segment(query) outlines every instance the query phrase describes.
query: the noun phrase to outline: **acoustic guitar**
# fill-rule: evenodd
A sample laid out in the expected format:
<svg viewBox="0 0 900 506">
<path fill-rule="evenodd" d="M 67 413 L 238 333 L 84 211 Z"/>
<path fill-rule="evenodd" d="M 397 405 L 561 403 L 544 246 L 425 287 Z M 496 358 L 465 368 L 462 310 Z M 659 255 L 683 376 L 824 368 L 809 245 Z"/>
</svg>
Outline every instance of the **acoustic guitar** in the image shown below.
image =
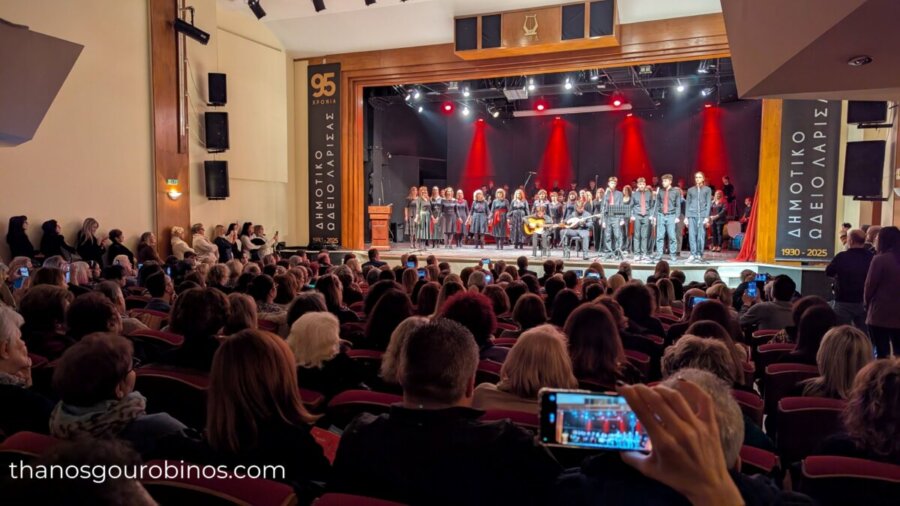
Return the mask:
<svg viewBox="0 0 900 506">
<path fill-rule="evenodd" d="M 530 216 L 524 219 L 523 227 L 524 231 L 527 235 L 531 235 L 535 233 L 544 233 L 545 230 L 553 230 L 559 228 L 570 228 L 578 225 L 583 222 L 593 218 L 602 217 L 602 214 L 597 214 L 581 218 L 579 217 L 574 217 L 570 218 L 564 222 L 557 224 L 553 224 L 547 225 L 547 222 L 545 218 L 539 218 L 534 216 Z"/>
</svg>

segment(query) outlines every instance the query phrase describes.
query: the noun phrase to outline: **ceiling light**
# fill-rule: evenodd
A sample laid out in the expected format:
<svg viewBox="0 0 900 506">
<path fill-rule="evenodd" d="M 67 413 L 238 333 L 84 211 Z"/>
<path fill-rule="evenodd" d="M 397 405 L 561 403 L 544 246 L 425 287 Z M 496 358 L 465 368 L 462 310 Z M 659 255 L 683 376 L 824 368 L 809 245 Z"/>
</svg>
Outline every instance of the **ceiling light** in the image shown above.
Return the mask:
<svg viewBox="0 0 900 506">
<path fill-rule="evenodd" d="M 600 79 L 600 75 L 598 70 L 597 69 L 593 69 L 589 71 L 589 77 L 591 81 L 597 81 Z"/>
<path fill-rule="evenodd" d="M 701 90 L 701 95 L 705 97 L 710 95 L 714 92 L 714 88 L 710 87 L 708 87 Z"/>
<path fill-rule="evenodd" d="M 500 114 L 500 111 L 495 109 L 491 114 L 493 118 L 498 118 Z"/>
<path fill-rule="evenodd" d="M 653 65 L 647 64 L 643 65 L 639 65 L 639 74 L 644 75 L 648 75 L 653 73 Z"/>
<path fill-rule="evenodd" d="M 702 60 L 700 64 L 697 72 L 700 74 L 707 74 L 709 71 L 708 64 L 706 60 Z"/>
<path fill-rule="evenodd" d="M 422 113 L 424 110 L 423 106 L 419 105 L 421 106 L 418 106 L 417 111 L 418 113 Z"/>
<path fill-rule="evenodd" d="M 404 98 L 405 101 L 410 101 L 412 97 L 412 92 L 407 92 Z"/>
<path fill-rule="evenodd" d="M 413 98 L 416 100 L 418 100 L 421 98 L 421 94 L 419 90 L 417 89 L 416 89 L 413 94 Z"/>
<path fill-rule="evenodd" d="M 535 109 L 540 112 L 545 111 L 543 110 L 547 109 L 547 105 L 545 101 L 543 100 L 539 100 L 535 105 Z"/>
<path fill-rule="evenodd" d="M 528 90 L 530 91 L 534 91 L 536 87 L 535 83 L 533 78 L 530 78 L 528 82 Z"/>
<path fill-rule="evenodd" d="M 494 118 L 495 118 L 499 117 L 500 113 L 500 111 L 497 107 L 493 106 L 488 106 L 487 109 L 488 114 L 489 114 Z"/>
<path fill-rule="evenodd" d="M 685 86 L 678 80 L 677 82 L 676 91 L 680 93 L 685 91 Z"/>
<path fill-rule="evenodd" d="M 470 113 L 470 108 L 469 110 L 468 106 L 464 106 L 461 112 L 463 116 L 468 116 Z"/>
<path fill-rule="evenodd" d="M 573 86 L 570 79 L 568 78 L 566 78 L 564 87 L 565 87 L 566 90 L 570 90 L 574 87 Z"/>
<path fill-rule="evenodd" d="M 627 113 L 626 117 L 633 117 L 633 113 Z"/>
<path fill-rule="evenodd" d="M 623 103 L 622 99 L 618 98 L 615 98 L 612 103 L 613 106 L 616 107 L 620 107 Z"/>
<path fill-rule="evenodd" d="M 469 97 L 470 95 L 470 91 L 468 86 L 463 89 L 463 96 L 465 97 Z"/>
<path fill-rule="evenodd" d="M 454 106 L 452 102 L 447 101 L 443 103 L 442 108 L 444 112 L 449 114 L 450 113 L 454 110 Z"/>
<path fill-rule="evenodd" d="M 872 62 L 873 58 L 867 55 L 859 55 L 861 56 L 856 56 L 848 60 L 848 65 L 854 67 L 858 67 L 866 65 Z"/>
<path fill-rule="evenodd" d="M 316 12 L 319 12 L 326 9 L 326 7 L 324 3 L 324 0 L 312 0 L 312 2 L 314 6 Z"/>
<path fill-rule="evenodd" d="M 711 108 L 712 106 L 712 105 L 707 103 L 707 104 L 704 105 L 705 108 Z"/>
</svg>

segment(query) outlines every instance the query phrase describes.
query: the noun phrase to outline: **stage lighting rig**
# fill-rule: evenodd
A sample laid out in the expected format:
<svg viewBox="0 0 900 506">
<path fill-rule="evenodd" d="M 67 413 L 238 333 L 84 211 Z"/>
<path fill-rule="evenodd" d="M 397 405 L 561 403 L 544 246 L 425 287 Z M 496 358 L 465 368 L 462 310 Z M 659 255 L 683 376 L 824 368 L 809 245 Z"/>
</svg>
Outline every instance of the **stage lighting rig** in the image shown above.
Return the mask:
<svg viewBox="0 0 900 506">
<path fill-rule="evenodd" d="M 312 2 L 316 12 L 321 12 L 321 11 L 326 9 L 325 5 L 324 0 L 312 0 Z"/>
<path fill-rule="evenodd" d="M 685 86 L 678 80 L 677 82 L 676 91 L 680 93 L 684 92 L 685 90 Z"/>
<path fill-rule="evenodd" d="M 565 81 L 565 82 L 564 86 L 566 90 L 571 90 L 573 87 L 573 85 L 570 78 L 567 77 Z"/>
<path fill-rule="evenodd" d="M 248 0 L 248 5 L 251 11 L 253 12 L 257 19 L 261 19 L 266 16 L 266 12 L 260 4 L 260 0 Z"/>
<path fill-rule="evenodd" d="M 190 13 L 190 23 L 180 18 L 176 18 L 174 22 L 174 27 L 175 31 L 184 35 L 204 45 L 208 44 L 210 38 L 210 34 L 194 26 L 194 7 L 186 7 L 180 10 L 187 11 Z"/>
<path fill-rule="evenodd" d="M 593 69 L 589 71 L 589 79 L 594 82 L 599 81 L 600 77 L 599 70 L 597 69 Z"/>
<path fill-rule="evenodd" d="M 461 112 L 463 116 L 467 116 L 470 114 L 470 110 L 468 106 L 464 106 Z"/>
</svg>

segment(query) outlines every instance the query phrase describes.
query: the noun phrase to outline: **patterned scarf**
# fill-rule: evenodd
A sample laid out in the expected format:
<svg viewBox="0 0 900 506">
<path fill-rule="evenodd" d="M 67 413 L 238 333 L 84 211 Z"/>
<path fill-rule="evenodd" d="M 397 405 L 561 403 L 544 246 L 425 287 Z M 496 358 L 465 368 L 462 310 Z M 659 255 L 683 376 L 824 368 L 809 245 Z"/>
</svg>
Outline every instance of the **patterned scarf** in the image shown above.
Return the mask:
<svg viewBox="0 0 900 506">
<path fill-rule="evenodd" d="M 0 372 L 0 385 L 8 385 L 24 387 L 26 386 L 26 381 L 24 378 L 6 373 Z"/>
<path fill-rule="evenodd" d="M 63 439 L 72 439 L 79 436 L 106 437 L 114 437 L 127 427 L 130 423 L 145 414 L 146 399 L 139 392 L 133 392 L 119 400 L 109 400 L 87 407 L 82 407 L 67 405 L 60 401 L 54 409 L 50 418 L 50 434 L 55 437 Z"/>
</svg>

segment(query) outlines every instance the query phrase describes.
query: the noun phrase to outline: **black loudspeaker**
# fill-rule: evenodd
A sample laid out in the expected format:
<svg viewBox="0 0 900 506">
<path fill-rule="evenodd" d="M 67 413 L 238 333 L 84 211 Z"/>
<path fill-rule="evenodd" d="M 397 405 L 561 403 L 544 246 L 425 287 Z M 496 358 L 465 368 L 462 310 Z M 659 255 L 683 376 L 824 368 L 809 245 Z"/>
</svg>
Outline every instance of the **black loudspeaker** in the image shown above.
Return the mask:
<svg viewBox="0 0 900 506">
<path fill-rule="evenodd" d="M 849 101 L 847 121 L 848 124 L 881 123 L 887 121 L 887 102 L 881 101 Z"/>
<path fill-rule="evenodd" d="M 477 49 L 477 17 L 461 18 L 455 20 L 455 34 L 456 50 L 459 51 Z"/>
<path fill-rule="evenodd" d="M 615 4 L 614 0 L 599 0 L 591 2 L 590 7 L 590 37 L 608 36 L 613 34 L 614 26 L 614 20 Z"/>
<path fill-rule="evenodd" d="M 842 195 L 847 196 L 874 197 L 881 197 L 883 188 L 883 170 L 885 158 L 886 141 L 873 141 L 847 142 Z"/>
<path fill-rule="evenodd" d="M 208 73 L 208 83 L 209 105 L 220 106 L 227 104 L 226 74 L 220 73 Z"/>
<path fill-rule="evenodd" d="M 584 39 L 585 9 L 583 2 L 582 4 L 566 5 L 562 7 L 562 40 Z"/>
<path fill-rule="evenodd" d="M 230 196 L 228 172 L 228 161 L 204 161 L 205 177 L 205 186 L 207 198 L 211 200 L 223 200 Z"/>
<path fill-rule="evenodd" d="M 229 146 L 228 114 L 223 112 L 205 112 L 205 133 L 206 147 L 208 152 L 221 152 L 227 150 Z"/>
<path fill-rule="evenodd" d="M 495 15 L 490 15 L 482 16 L 482 49 L 497 48 L 501 46 L 501 15 L 497 14 Z"/>
</svg>

